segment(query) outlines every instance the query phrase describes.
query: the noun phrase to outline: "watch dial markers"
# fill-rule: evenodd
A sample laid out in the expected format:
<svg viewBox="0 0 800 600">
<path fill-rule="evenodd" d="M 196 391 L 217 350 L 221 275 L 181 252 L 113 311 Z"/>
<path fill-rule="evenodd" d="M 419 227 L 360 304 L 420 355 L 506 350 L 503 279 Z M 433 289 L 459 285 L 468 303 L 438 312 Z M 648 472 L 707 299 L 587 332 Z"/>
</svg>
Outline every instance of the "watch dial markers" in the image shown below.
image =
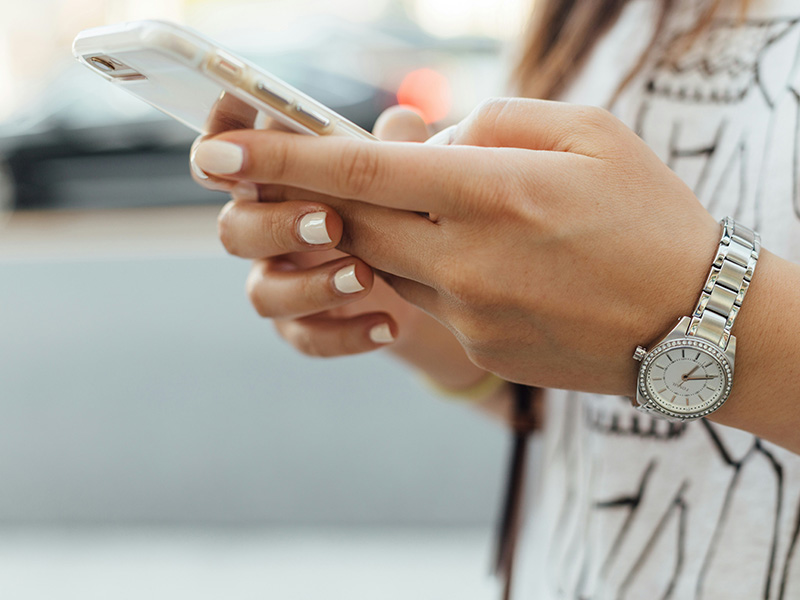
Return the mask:
<svg viewBox="0 0 800 600">
<path fill-rule="evenodd" d="M 727 379 L 722 365 L 712 351 L 698 350 L 697 344 L 684 348 L 675 348 L 671 348 L 656 354 L 647 368 L 645 381 L 650 398 L 665 409 L 677 413 L 692 413 L 700 411 L 718 401 L 726 390 Z M 711 392 L 706 398 L 700 392 L 707 390 Z"/>
</svg>

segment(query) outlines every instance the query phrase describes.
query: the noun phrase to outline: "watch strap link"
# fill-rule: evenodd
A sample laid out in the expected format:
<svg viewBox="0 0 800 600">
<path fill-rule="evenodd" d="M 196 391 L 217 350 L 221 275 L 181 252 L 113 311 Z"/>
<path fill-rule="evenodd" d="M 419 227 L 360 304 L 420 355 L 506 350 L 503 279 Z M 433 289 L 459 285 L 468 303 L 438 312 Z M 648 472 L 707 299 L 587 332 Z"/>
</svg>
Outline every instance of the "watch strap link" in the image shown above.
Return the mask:
<svg viewBox="0 0 800 600">
<path fill-rule="evenodd" d="M 730 216 L 722 220 L 723 232 L 718 251 L 692 317 L 687 334 L 688 337 L 696 336 L 715 344 L 724 350 L 727 346 L 733 325 L 750 284 L 761 247 L 761 241 L 758 233 L 736 222 Z"/>
</svg>

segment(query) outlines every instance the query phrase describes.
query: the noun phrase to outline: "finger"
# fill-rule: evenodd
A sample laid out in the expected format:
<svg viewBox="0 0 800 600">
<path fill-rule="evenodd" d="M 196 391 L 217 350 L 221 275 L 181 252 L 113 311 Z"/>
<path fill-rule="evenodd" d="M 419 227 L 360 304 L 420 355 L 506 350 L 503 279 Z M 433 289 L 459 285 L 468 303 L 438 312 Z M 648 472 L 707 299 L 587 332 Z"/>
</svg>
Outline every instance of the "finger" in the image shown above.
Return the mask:
<svg viewBox="0 0 800 600">
<path fill-rule="evenodd" d="M 474 195 L 476 189 L 483 189 L 496 172 L 486 149 L 462 146 L 441 146 L 392 142 L 379 143 L 332 136 L 320 137 L 302 136 L 271 131 L 232 131 L 203 142 L 197 148 L 195 160 L 201 170 L 228 178 L 298 187 L 342 198 L 350 198 L 410 211 L 457 214 L 464 199 Z M 521 163 L 520 150 L 505 150 L 505 161 L 509 166 L 509 174 L 513 175 L 515 163 Z"/>
<path fill-rule="evenodd" d="M 302 200 L 326 204 L 334 197 L 317 192 L 301 189 L 303 188 L 274 184 L 263 184 L 258 186 L 260 200 L 266 202 L 282 202 L 292 200 Z"/>
<path fill-rule="evenodd" d="M 229 191 L 231 187 L 230 182 L 213 176 L 206 173 L 196 165 L 194 158 L 197 145 L 205 138 L 229 130 L 254 128 L 258 110 L 224 90 L 214 103 L 204 124 L 204 135 L 197 138 L 192 145 L 190 156 L 191 173 L 196 182 L 202 186 L 214 191 Z"/>
<path fill-rule="evenodd" d="M 243 129 L 275 129 L 288 132 L 287 128 L 270 117 L 228 92 L 224 90 L 212 107 L 207 118 L 204 128 L 204 134 L 195 140 L 190 151 L 190 164 L 192 176 L 198 184 L 213 191 L 231 191 L 231 184 L 229 180 L 221 179 L 206 173 L 195 164 L 194 157 L 196 146 L 204 139 L 224 131 Z"/>
<path fill-rule="evenodd" d="M 381 140 L 390 141 L 422 142 L 428 139 L 430 132 L 427 125 L 419 112 L 409 106 L 394 106 L 385 110 L 378 118 L 373 129 L 373 134 Z"/>
<path fill-rule="evenodd" d="M 420 113 L 412 107 L 397 105 L 387 109 L 377 118 L 373 132 L 379 139 L 390 141 L 400 141 L 421 142 L 427 140 L 430 134 L 429 128 Z M 282 201 L 290 199 L 304 198 L 308 200 L 324 201 L 325 195 L 287 186 L 275 185 L 266 185 L 261 188 L 260 196 L 263 201 Z"/>
<path fill-rule="evenodd" d="M 569 152 L 600 158 L 605 145 L 596 143 L 599 136 L 609 144 L 614 143 L 621 130 L 631 132 L 606 110 L 597 107 L 574 105 L 569 103 L 520 98 L 499 98 L 485 101 L 479 106 L 450 133 L 451 143 L 491 147 L 522 148 L 537 150 Z"/>
<path fill-rule="evenodd" d="M 281 203 L 260 203 L 243 200 L 232 200 L 224 206 L 218 218 L 218 230 L 220 239 L 228 253 L 245 258 L 265 258 L 293 252 L 304 252 L 334 248 L 341 239 L 343 227 L 341 217 L 330 207 L 313 202 L 303 201 L 292 201 Z"/>
<path fill-rule="evenodd" d="M 341 236 L 336 248 L 345 253 L 360 257 L 373 267 L 413 280 L 431 283 L 430 265 L 435 259 L 433 250 L 439 247 L 441 240 L 437 226 L 427 218 L 414 213 L 394 211 L 360 202 L 344 200 L 294 187 L 267 185 L 260 188 L 261 199 L 273 202 L 325 203 L 343 222 Z M 269 209 L 269 203 L 245 208 L 251 213 Z M 264 237 L 256 235 L 249 238 L 265 243 Z M 260 257 L 274 256 L 285 252 L 275 252 Z M 251 248 L 251 252 L 259 251 Z M 231 232 L 231 237 L 237 234 Z"/>
<path fill-rule="evenodd" d="M 361 261 L 352 257 L 346 257 L 303 270 L 282 258 L 255 262 L 247 279 L 247 292 L 251 302 L 262 317 L 277 318 L 296 318 L 321 313 L 353 302 L 366 296 L 372 288 L 374 279 L 372 269 Z"/>
<path fill-rule="evenodd" d="M 331 201 L 346 225 L 337 249 L 348 254 L 361 258 L 373 268 L 428 285 L 433 284 L 439 252 L 445 240 L 438 225 L 415 213 L 397 211 L 360 202 L 346 201 Z"/>
<path fill-rule="evenodd" d="M 209 137 L 207 136 L 199 136 L 194 141 L 190 149 L 190 158 L 189 163 L 191 176 L 198 185 L 212 191 L 230 192 L 237 182 L 220 178 L 205 172 L 196 163 L 196 153 L 198 145 Z"/>
<path fill-rule="evenodd" d="M 397 335 L 397 325 L 387 313 L 370 313 L 344 319 L 320 316 L 313 316 L 298 320 L 276 321 L 275 325 L 282 337 L 304 354 L 317 357 L 330 357 L 357 354 L 374 350 L 389 344 L 395 340 Z"/>
</svg>

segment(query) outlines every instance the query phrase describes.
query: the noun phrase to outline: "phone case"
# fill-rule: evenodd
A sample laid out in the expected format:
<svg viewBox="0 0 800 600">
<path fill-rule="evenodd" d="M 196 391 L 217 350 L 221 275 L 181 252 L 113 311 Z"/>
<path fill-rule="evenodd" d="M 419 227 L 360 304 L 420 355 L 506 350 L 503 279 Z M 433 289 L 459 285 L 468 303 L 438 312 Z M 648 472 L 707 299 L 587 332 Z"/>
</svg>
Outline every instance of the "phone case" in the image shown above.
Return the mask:
<svg viewBox="0 0 800 600">
<path fill-rule="evenodd" d="M 200 133 L 210 134 L 233 128 L 265 128 L 277 123 L 296 132 L 313 135 L 338 135 L 375 140 L 374 136 L 273 75 L 221 48 L 205 37 L 187 28 L 163 21 L 138 21 L 84 30 L 73 41 L 73 54 L 80 62 L 101 76 Z"/>
</svg>

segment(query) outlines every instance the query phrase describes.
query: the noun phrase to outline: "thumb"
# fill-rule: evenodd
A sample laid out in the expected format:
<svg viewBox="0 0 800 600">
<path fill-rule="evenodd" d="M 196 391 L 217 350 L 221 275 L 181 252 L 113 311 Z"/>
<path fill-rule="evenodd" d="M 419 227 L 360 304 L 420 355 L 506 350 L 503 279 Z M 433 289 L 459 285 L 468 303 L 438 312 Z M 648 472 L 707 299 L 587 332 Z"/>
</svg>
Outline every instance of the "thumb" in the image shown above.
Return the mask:
<svg viewBox="0 0 800 600">
<path fill-rule="evenodd" d="M 380 139 L 386 141 L 424 142 L 431 135 L 422 116 L 414 108 L 399 105 L 388 108 L 378 117 L 373 130 L 374 135 Z"/>
</svg>

